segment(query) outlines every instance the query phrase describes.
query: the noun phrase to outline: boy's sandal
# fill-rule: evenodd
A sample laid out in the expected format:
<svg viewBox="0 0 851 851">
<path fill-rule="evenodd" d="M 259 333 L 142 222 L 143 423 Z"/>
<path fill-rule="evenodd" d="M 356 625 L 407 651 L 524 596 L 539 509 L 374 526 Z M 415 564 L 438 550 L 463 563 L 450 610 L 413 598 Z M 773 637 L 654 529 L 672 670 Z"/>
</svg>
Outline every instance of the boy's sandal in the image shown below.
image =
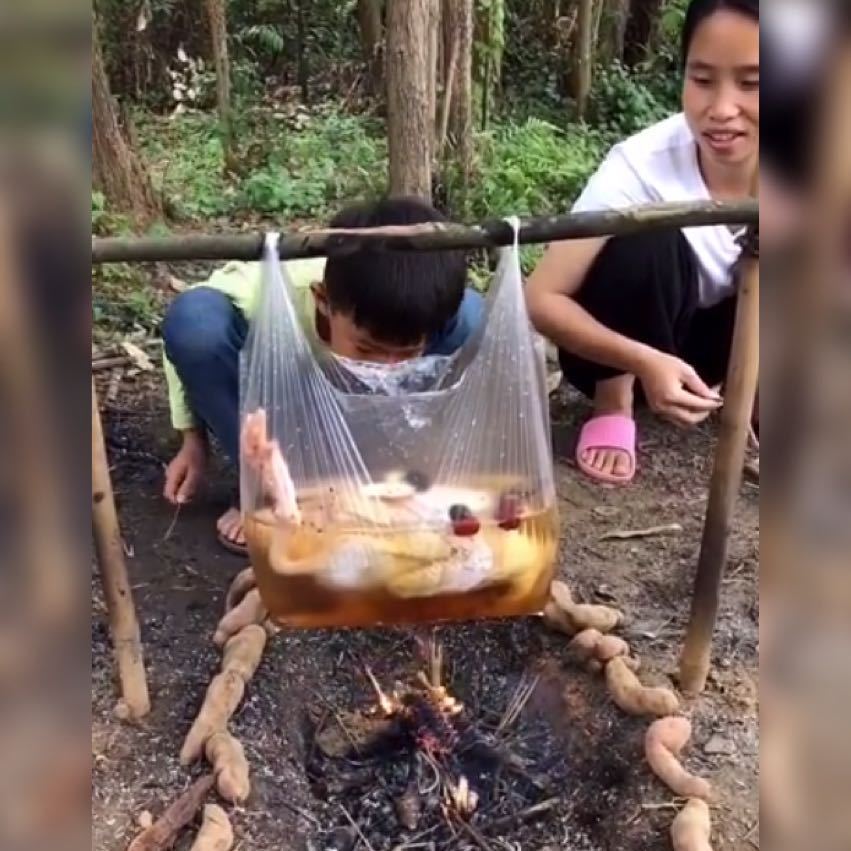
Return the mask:
<svg viewBox="0 0 851 851">
<path fill-rule="evenodd" d="M 232 554 L 243 557 L 247 557 L 248 553 L 247 544 L 243 543 L 241 544 L 228 538 L 221 533 L 217 533 L 217 538 L 220 545 Z"/>
<path fill-rule="evenodd" d="M 247 557 L 248 553 L 247 544 L 236 542 L 222 533 L 217 529 L 217 538 L 219 543 L 224 549 L 233 554 L 239 556 Z M 239 501 L 239 491 L 236 487 L 232 494 L 232 508 L 238 511 Z"/>
</svg>

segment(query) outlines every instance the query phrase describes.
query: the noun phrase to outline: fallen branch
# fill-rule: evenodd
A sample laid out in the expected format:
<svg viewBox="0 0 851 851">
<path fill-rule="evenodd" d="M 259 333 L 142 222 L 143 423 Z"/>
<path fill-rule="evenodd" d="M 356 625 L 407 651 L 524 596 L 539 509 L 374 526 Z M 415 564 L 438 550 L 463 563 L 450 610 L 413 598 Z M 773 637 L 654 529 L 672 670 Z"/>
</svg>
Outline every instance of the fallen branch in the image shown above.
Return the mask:
<svg viewBox="0 0 851 851">
<path fill-rule="evenodd" d="M 128 355 L 118 356 L 102 357 L 91 361 L 91 371 L 96 372 L 113 369 L 119 367 L 129 366 L 132 362 Z"/>
<path fill-rule="evenodd" d="M 615 531 L 607 533 L 598 539 L 600 542 L 615 540 L 627 540 L 651 537 L 665 534 L 678 533 L 683 531 L 683 527 L 677 523 L 655 526 L 639 530 L 631 530 Z"/>
<path fill-rule="evenodd" d="M 162 851 L 172 845 L 179 832 L 190 823 L 214 784 L 214 775 L 205 775 L 197 780 L 174 802 L 164 811 L 161 817 L 135 837 L 128 847 L 127 851 Z"/>
<path fill-rule="evenodd" d="M 515 814 L 492 820 L 488 825 L 489 831 L 502 833 L 516 826 L 525 824 L 547 814 L 561 804 L 561 799 L 557 798 L 551 798 L 534 805 Z"/>
<path fill-rule="evenodd" d="M 627 209 L 573 213 L 564 215 L 521 219 L 517 240 L 521 244 L 545 243 L 553 241 L 635 233 L 655 229 L 732 224 L 752 225 L 758 223 L 759 209 L 756 200 L 738 203 L 705 202 L 649 205 Z M 286 234 L 279 240 L 280 259 L 351 254 L 357 250 L 387 251 L 477 249 L 511 245 L 515 240 L 514 230 L 507 221 L 500 219 L 470 226 L 453 223 L 433 223 L 365 229 L 329 229 Z M 145 262 L 191 260 L 257 260 L 261 257 L 265 234 L 245 234 L 189 235 L 165 237 L 126 237 L 92 238 L 92 264 L 112 262 Z"/>
</svg>

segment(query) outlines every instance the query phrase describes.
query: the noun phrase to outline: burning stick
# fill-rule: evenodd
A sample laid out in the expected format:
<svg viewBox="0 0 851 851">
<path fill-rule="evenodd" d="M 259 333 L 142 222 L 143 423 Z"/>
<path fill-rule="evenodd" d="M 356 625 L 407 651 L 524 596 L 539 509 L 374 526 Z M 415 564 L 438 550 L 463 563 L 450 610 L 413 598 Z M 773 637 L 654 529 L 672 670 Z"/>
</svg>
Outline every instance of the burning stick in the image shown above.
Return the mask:
<svg viewBox="0 0 851 851">
<path fill-rule="evenodd" d="M 423 685 L 426 689 L 432 700 L 434 700 L 440 710 L 450 715 L 454 716 L 460 714 L 463 710 L 463 706 L 457 699 L 450 695 L 444 686 L 440 686 L 434 687 L 424 672 L 419 672 L 417 678 Z"/>
</svg>

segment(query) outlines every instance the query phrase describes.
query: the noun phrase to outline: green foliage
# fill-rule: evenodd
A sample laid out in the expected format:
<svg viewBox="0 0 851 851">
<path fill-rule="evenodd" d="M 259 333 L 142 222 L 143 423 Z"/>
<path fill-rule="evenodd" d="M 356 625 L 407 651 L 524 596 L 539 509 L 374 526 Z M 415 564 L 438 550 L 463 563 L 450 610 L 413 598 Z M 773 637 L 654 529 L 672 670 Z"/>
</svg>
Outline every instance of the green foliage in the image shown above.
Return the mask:
<svg viewBox="0 0 851 851">
<path fill-rule="evenodd" d="M 648 76 L 626 68 L 618 62 L 609 67 L 597 69 L 591 100 L 591 116 L 593 124 L 611 141 L 621 140 L 661 120 L 676 110 L 676 102 L 672 102 L 671 93 L 660 87 L 654 87 Z"/>
<path fill-rule="evenodd" d="M 98 331 L 97 337 L 102 340 L 111 336 L 120 336 L 141 329 L 153 334 L 158 329 L 163 313 L 162 296 L 151 287 L 150 280 L 136 268 L 125 265 L 113 265 L 95 277 L 92 298 L 92 314 L 93 322 Z"/>
<path fill-rule="evenodd" d="M 265 23 L 257 23 L 242 28 L 234 35 L 234 41 L 245 50 L 255 55 L 264 54 L 275 58 L 285 50 L 286 42 L 280 30 L 271 24 Z"/>
<path fill-rule="evenodd" d="M 472 218 L 481 219 L 510 215 L 533 215 L 567 211 L 602 158 L 605 148 L 598 134 L 586 128 L 578 127 L 567 131 L 541 119 L 530 119 L 519 126 L 511 123 L 501 125 L 477 138 L 479 178 L 474 182 L 469 201 Z M 457 178 L 451 175 L 449 182 L 450 198 Z"/>
<path fill-rule="evenodd" d="M 321 218 L 340 201 L 383 193 L 387 182 L 386 145 L 382 123 L 364 116 L 346 116 L 329 107 L 287 114 L 255 110 L 237 115 L 236 134 L 247 171 L 243 179 L 224 176 L 222 152 L 214 114 L 191 112 L 169 119 L 140 115 L 136 129 L 156 183 L 182 216 L 193 220 L 261 214 L 305 218 Z"/>
<path fill-rule="evenodd" d="M 97 342 L 141 328 L 151 332 L 158 326 L 162 312 L 158 294 L 153 291 L 141 267 L 127 264 L 94 265 L 92 271 L 93 283 L 92 304 L 93 332 Z M 100 236 L 119 235 L 132 232 L 130 220 L 110 209 L 102 193 L 93 190 L 91 196 L 92 232 Z"/>
<path fill-rule="evenodd" d="M 226 215 L 232 207 L 234 190 L 224 177 L 224 162 L 216 116 L 211 113 L 189 112 L 169 120 L 141 112 L 136 119 L 137 131 L 145 158 L 150 167 L 154 184 L 184 218 L 211 218 Z"/>
<path fill-rule="evenodd" d="M 91 209 L 92 229 L 93 233 L 100 233 L 106 214 L 106 201 L 103 193 L 96 191 L 92 191 L 91 198 Z"/>
<path fill-rule="evenodd" d="M 296 133 L 286 133 L 269 157 L 266 165 L 254 171 L 240 187 L 237 203 L 243 209 L 266 214 L 279 214 L 291 217 L 320 217 L 332 206 L 340 201 L 381 194 L 386 188 L 386 145 L 380 125 L 368 119 L 331 112 L 325 116 L 309 117 Z"/>
<path fill-rule="evenodd" d="M 505 47 L 505 0 L 475 0 L 474 14 L 475 24 L 473 51 L 476 99 L 475 100 L 474 115 L 479 103 L 481 104 L 481 126 L 486 128 L 489 120 L 493 113 L 496 93 L 501 87 L 501 77 L 502 59 Z"/>
</svg>

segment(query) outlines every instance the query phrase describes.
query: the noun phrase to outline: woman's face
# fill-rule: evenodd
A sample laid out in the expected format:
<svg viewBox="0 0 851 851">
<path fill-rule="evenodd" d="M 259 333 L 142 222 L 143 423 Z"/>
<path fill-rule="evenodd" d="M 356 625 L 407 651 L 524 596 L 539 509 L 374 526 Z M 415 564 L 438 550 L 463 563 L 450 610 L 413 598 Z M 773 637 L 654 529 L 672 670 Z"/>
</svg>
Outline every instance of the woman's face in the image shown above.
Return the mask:
<svg viewBox="0 0 851 851">
<path fill-rule="evenodd" d="M 706 18 L 696 30 L 688 53 L 683 98 L 683 108 L 704 160 L 727 167 L 755 164 L 759 154 L 759 24 L 751 18 L 731 10 L 720 10 Z"/>
</svg>

